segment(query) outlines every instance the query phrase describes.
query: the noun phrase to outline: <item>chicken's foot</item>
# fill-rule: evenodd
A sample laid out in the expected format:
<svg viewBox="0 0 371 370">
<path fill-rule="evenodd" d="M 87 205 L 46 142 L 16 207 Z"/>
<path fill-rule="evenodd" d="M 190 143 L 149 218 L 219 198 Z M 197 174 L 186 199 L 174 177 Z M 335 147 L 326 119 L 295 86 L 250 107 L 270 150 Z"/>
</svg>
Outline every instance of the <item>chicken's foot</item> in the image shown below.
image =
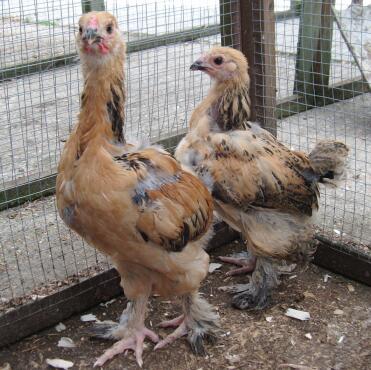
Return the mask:
<svg viewBox="0 0 371 370">
<path fill-rule="evenodd" d="M 121 315 L 119 324 L 111 321 L 98 322 L 93 329 L 95 336 L 108 339 L 121 339 L 107 350 L 97 360 L 94 365 L 94 367 L 103 366 L 105 362 L 111 359 L 118 354 L 125 353 L 130 350 L 134 352 L 138 364 L 141 368 L 143 363 L 142 357 L 144 340 L 147 337 L 156 344 L 159 340 L 158 335 L 151 330 L 145 327 L 144 322 L 146 309 L 146 305 L 148 298 L 146 297 L 129 302 L 127 307 Z"/>
<path fill-rule="evenodd" d="M 176 330 L 158 343 L 155 347 L 155 349 L 160 349 L 173 342 L 177 339 L 188 334 L 188 340 L 194 353 L 201 355 L 205 354 L 205 350 L 203 344 L 203 338 L 210 342 L 214 342 L 216 338 L 216 335 L 219 330 L 218 320 L 218 316 L 213 310 L 212 306 L 205 300 L 199 297 L 199 293 L 193 293 L 182 296 L 182 304 L 184 314 L 172 320 L 166 321 L 159 325 L 163 327 L 177 326 Z"/>
<path fill-rule="evenodd" d="M 240 253 L 236 253 L 229 257 L 221 256 L 219 256 L 219 259 L 223 262 L 236 265 L 242 267 L 235 269 L 231 270 L 225 275 L 230 276 L 231 276 L 250 273 L 250 272 L 255 271 L 254 270 L 256 266 L 256 257 L 249 254 L 250 253 L 244 252 L 238 252 Z"/>
</svg>

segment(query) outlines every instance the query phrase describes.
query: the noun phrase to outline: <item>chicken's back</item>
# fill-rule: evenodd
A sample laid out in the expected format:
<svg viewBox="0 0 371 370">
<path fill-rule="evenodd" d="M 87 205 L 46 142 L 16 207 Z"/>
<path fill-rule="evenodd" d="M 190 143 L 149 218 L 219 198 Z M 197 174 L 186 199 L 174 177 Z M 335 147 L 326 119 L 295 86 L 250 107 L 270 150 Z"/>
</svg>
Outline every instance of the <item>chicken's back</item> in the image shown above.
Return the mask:
<svg viewBox="0 0 371 370">
<path fill-rule="evenodd" d="M 311 248 L 307 243 L 313 233 L 311 217 L 318 208 L 318 181 L 307 155 L 291 151 L 265 130 L 256 124 L 250 123 L 249 129 L 224 132 L 209 131 L 203 140 L 198 137 L 193 141 L 191 136 L 187 136 L 177 153 L 187 154 L 195 164 L 192 169 L 210 187 L 218 214 L 235 229 L 243 232 L 255 255 L 283 258 L 293 255 L 305 259 L 305 254 L 312 254 Z M 207 149 L 203 149 L 204 155 L 194 153 L 201 140 Z M 192 150 L 187 152 L 187 146 Z"/>
</svg>

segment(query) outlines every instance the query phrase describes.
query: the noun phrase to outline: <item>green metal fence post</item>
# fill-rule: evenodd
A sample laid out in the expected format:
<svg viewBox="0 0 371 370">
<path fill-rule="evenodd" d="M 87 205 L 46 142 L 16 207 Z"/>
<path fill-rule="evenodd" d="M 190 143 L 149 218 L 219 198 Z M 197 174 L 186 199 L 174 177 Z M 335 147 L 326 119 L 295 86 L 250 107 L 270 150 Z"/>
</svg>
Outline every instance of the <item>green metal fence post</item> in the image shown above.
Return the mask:
<svg viewBox="0 0 371 370">
<path fill-rule="evenodd" d="M 304 95 L 306 104 L 311 105 L 323 105 L 329 83 L 333 26 L 333 15 L 331 10 L 332 0 L 303 0 L 299 30 L 298 50 L 297 55 L 294 90 L 294 94 Z"/>
<path fill-rule="evenodd" d="M 82 12 L 85 13 L 92 11 L 104 11 L 105 9 L 105 5 L 104 0 L 83 0 L 81 1 L 82 7 Z"/>
</svg>

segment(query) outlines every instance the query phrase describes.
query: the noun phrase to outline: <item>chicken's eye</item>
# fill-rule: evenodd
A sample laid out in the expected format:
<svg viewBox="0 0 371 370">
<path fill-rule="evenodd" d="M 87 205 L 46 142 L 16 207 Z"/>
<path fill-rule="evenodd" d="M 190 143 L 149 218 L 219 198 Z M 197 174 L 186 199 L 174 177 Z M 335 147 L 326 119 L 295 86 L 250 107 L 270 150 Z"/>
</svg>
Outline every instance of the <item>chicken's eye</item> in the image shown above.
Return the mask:
<svg viewBox="0 0 371 370">
<path fill-rule="evenodd" d="M 106 28 L 107 33 L 111 34 L 113 30 L 112 25 L 108 25 Z"/>
<path fill-rule="evenodd" d="M 82 34 L 82 28 L 83 27 L 79 26 L 79 33 Z"/>
<path fill-rule="evenodd" d="M 221 65 L 223 62 L 223 58 L 221 57 L 217 57 L 214 59 L 214 63 L 217 65 Z"/>
</svg>

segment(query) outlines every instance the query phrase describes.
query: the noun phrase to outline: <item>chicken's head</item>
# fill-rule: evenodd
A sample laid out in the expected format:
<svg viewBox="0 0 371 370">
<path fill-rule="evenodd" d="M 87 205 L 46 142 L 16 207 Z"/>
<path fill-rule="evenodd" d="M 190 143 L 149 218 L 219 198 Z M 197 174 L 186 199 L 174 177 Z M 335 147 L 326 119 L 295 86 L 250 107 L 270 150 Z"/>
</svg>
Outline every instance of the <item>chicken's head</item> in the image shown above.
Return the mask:
<svg viewBox="0 0 371 370">
<path fill-rule="evenodd" d="M 217 81 L 225 81 L 234 80 L 243 83 L 249 83 L 248 68 L 248 64 L 244 55 L 238 50 L 228 47 L 215 47 L 204 54 L 191 65 L 190 69 L 193 71 L 199 70 L 204 72 Z"/>
<path fill-rule="evenodd" d="M 110 59 L 110 57 L 121 55 L 125 52 L 125 45 L 115 17 L 111 14 L 107 12 L 89 12 L 80 17 L 79 24 L 78 23 L 79 29 L 76 38 L 76 42 L 82 59 L 93 61 L 97 63 L 101 63 Z"/>
</svg>

